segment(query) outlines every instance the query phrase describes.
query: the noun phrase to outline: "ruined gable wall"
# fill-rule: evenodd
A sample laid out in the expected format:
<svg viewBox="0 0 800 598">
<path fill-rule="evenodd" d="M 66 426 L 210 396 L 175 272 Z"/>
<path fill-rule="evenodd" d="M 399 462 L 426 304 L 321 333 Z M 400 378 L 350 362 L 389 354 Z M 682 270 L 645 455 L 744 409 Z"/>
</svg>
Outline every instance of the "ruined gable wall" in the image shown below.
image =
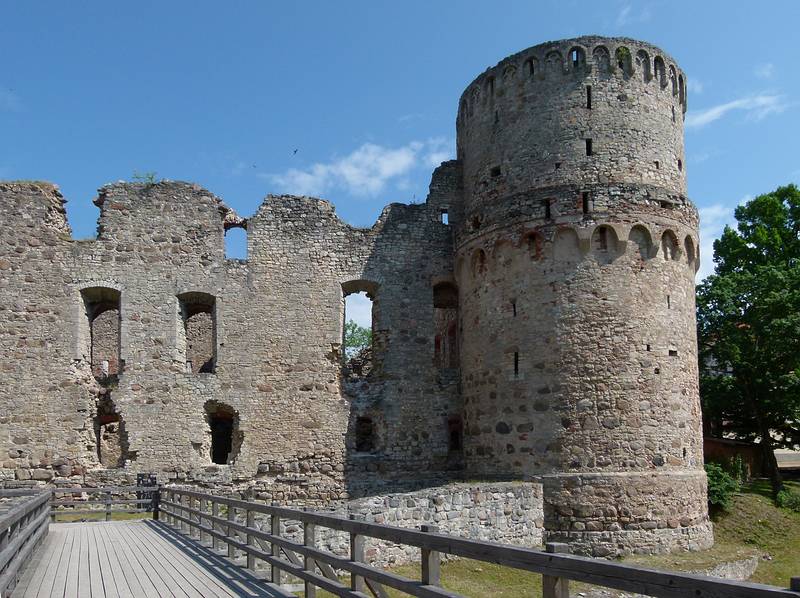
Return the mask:
<svg viewBox="0 0 800 598">
<path fill-rule="evenodd" d="M 437 472 L 447 460 L 447 419 L 457 409 L 455 374 L 442 383 L 433 361 L 432 281 L 452 277 L 451 232 L 426 205 L 389 205 L 371 229 L 356 229 L 340 221 L 326 201 L 292 197 L 270 197 L 249 223 L 249 261 L 225 260 L 223 242 L 225 219 L 241 221 L 215 197 L 197 186 L 180 183 L 116 184 L 103 188 L 96 202 L 101 208 L 97 240 L 73 242 L 66 227 L 50 233 L 55 247 L 27 257 L 42 272 L 33 295 L 60 299 L 59 312 L 40 324 L 37 335 L 60 343 L 60 351 L 47 360 L 49 369 L 21 368 L 23 352 L 28 364 L 40 359 L 16 347 L 22 330 L 4 352 L 3 368 L 13 368 L 18 377 L 6 390 L 9 405 L 19 405 L 20 428 L 33 430 L 36 451 L 51 445 L 54 455 L 70 457 L 95 480 L 130 477 L 133 473 L 155 471 L 164 479 L 255 484 L 260 491 L 278 499 L 338 499 L 402 483 L 408 470 Z M 346 387 L 341 378 L 343 283 L 366 280 L 376 295 L 380 365 L 368 379 Z M 120 307 L 119 374 L 99 383 L 91 376 L 89 345 L 91 327 L 82 292 L 103 298 L 118 292 Z M 214 297 L 213 320 L 216 324 L 215 373 L 187 372 L 187 341 L 181 299 L 197 295 Z M 238 424 L 234 464 L 218 466 L 210 463 L 209 402 L 231 406 Z M 102 468 L 97 458 L 97 411 L 102 397 L 104 412 L 111 408 L 124 425 L 124 453 L 119 468 Z M 352 457 L 354 418 L 367 411 L 382 424 L 376 453 Z M 24 282 L 20 256 L 3 271 L 6 292 L 10 298 Z M 36 385 L 47 405 L 11 398 Z M 49 216 L 43 212 L 24 215 L 37 235 Z M 22 459 L 6 470 L 6 477 L 24 477 L 29 462 Z M 3 193 L 3 208 L 10 210 L 28 198 Z M 8 243 L 24 244 L 15 227 L 3 228 Z M 114 319 L 94 321 L 98 331 L 113 329 Z M 98 350 L 109 351 L 114 338 L 99 338 Z M 46 424 L 51 413 L 70 427 Z M 10 431 L 4 447 L 15 447 Z"/>
</svg>

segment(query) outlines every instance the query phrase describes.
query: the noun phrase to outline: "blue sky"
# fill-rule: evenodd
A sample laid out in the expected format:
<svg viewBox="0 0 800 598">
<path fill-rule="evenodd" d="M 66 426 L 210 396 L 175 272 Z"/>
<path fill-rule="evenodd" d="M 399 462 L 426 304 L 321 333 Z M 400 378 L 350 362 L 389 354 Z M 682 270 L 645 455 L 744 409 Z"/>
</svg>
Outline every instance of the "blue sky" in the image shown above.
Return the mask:
<svg viewBox="0 0 800 598">
<path fill-rule="evenodd" d="M 160 2 L 3 2 L 0 23 L 0 179 L 46 179 L 58 184 L 68 200 L 68 216 L 78 239 L 93 236 L 98 212 L 91 202 L 99 185 L 153 171 L 160 178 L 198 182 L 222 198 L 244 216 L 252 214 L 268 192 L 312 193 L 333 201 L 344 220 L 361 227 L 371 225 L 387 202 L 424 201 L 432 167 L 454 153 L 456 103 L 462 90 L 478 74 L 507 55 L 543 41 L 587 34 L 624 35 L 652 42 L 673 56 L 688 75 L 689 97 L 686 140 L 689 193 L 702 214 L 703 275 L 711 269 L 711 243 L 742 200 L 800 179 L 798 99 L 800 88 L 795 52 L 800 1 L 776 1 L 758 5 L 730 2 L 636 1 L 580 2 L 426 1 L 212 2 L 204 0 Z"/>
</svg>

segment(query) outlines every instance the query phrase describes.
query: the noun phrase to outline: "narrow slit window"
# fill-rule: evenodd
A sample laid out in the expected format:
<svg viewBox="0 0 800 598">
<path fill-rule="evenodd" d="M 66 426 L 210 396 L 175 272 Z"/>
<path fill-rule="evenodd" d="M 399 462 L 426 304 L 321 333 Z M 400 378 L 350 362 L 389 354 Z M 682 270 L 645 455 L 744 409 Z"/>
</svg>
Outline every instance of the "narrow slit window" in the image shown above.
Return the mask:
<svg viewBox="0 0 800 598">
<path fill-rule="evenodd" d="M 551 207 L 551 202 L 549 199 L 545 199 L 543 203 L 544 204 L 545 212 L 545 219 L 549 220 L 552 218 Z"/>
<path fill-rule="evenodd" d="M 511 301 L 512 316 L 515 317 L 517 316 L 517 310 L 516 301 Z"/>
<path fill-rule="evenodd" d="M 648 344 L 646 346 L 646 351 L 650 352 L 651 350 L 651 346 L 652 345 Z"/>
<path fill-rule="evenodd" d="M 592 139 L 588 137 L 585 141 L 586 153 L 587 157 L 593 155 Z"/>
<path fill-rule="evenodd" d="M 488 85 L 487 83 L 488 90 L 490 95 L 494 95 L 495 89 L 495 78 L 491 76 L 488 80 Z"/>
<path fill-rule="evenodd" d="M 586 86 L 586 108 L 588 109 L 592 109 L 592 87 L 590 86 Z"/>
<path fill-rule="evenodd" d="M 682 171 L 682 160 L 680 159 L 678 159 L 677 163 L 679 172 L 680 171 Z"/>
<path fill-rule="evenodd" d="M 655 162 L 654 160 L 654 165 L 657 170 L 660 169 L 660 163 L 657 159 Z"/>
<path fill-rule="evenodd" d="M 584 215 L 590 214 L 590 197 L 588 192 L 583 192 L 581 200 L 582 202 L 582 211 Z"/>
<path fill-rule="evenodd" d="M 666 296 L 667 304 L 668 309 L 671 309 L 671 299 L 670 295 L 668 295 Z"/>
<path fill-rule="evenodd" d="M 672 122 L 675 123 L 676 121 L 675 108 L 676 107 L 672 106 Z"/>
<path fill-rule="evenodd" d="M 514 376 L 517 377 L 519 376 L 519 353 L 515 351 L 514 356 Z"/>
</svg>

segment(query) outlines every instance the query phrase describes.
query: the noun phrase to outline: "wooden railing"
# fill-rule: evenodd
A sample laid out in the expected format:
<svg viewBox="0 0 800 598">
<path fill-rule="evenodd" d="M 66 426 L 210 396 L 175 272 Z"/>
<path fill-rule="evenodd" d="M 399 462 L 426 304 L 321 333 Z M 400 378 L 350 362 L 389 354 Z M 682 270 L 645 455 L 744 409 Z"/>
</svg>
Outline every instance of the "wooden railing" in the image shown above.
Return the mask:
<svg viewBox="0 0 800 598">
<path fill-rule="evenodd" d="M 53 488 L 50 513 L 52 521 L 57 522 L 59 516 L 78 517 L 82 520 L 91 519 L 103 519 L 108 522 L 118 514 L 139 514 L 152 513 L 153 519 L 159 519 L 159 486 L 120 486 L 118 487 L 73 487 Z M 68 495 L 66 499 L 56 499 L 59 495 Z M 100 498 L 83 498 L 83 495 L 97 496 Z M 111 508 L 120 505 L 125 508 Z"/>
<path fill-rule="evenodd" d="M 1 491 L 1 497 L 16 497 L 15 504 L 4 514 L 0 517 L 0 596 L 8 596 L 17 583 L 22 567 L 46 535 L 48 530 L 48 523 L 50 492 L 46 491 L 35 493 L 31 490 Z"/>
<path fill-rule="evenodd" d="M 270 582 L 280 585 L 288 573 L 304 582 L 306 598 L 316 598 L 316 588 L 322 588 L 338 596 L 364 598 L 371 595 L 380 598 L 387 596 L 386 587 L 393 588 L 414 596 L 455 598 L 461 595 L 442 588 L 440 580 L 440 561 L 442 553 L 498 564 L 543 575 L 543 598 L 569 598 L 569 579 L 608 588 L 663 598 L 800 598 L 800 577 L 792 580 L 793 590 L 690 574 L 659 571 L 603 560 L 561 553 L 566 545 L 552 544 L 544 551 L 450 536 L 438 533 L 434 527 L 424 526 L 419 530 L 400 528 L 343 518 L 330 514 L 299 510 L 223 497 L 185 489 L 169 487 L 162 489 L 161 508 L 165 521 L 181 532 L 204 542 L 210 538 L 215 549 L 224 543 L 229 557 L 234 558 L 239 551 L 245 554 L 248 568 L 255 569 L 257 559 L 270 566 Z M 364 550 L 366 537 L 420 548 L 420 580 L 415 580 L 366 564 Z M 320 527 L 350 534 L 350 555 L 346 558 L 318 547 L 317 536 Z M 298 521 L 303 527 L 303 542 L 292 540 L 282 535 L 282 521 Z M 349 584 L 338 575 L 343 572 L 350 573 Z"/>
</svg>

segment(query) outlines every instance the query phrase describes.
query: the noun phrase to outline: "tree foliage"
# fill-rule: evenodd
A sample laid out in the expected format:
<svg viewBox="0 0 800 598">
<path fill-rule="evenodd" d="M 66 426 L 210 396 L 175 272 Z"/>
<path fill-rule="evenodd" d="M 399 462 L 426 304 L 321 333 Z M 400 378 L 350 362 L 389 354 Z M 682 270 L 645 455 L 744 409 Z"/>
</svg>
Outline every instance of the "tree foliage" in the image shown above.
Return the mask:
<svg viewBox="0 0 800 598">
<path fill-rule="evenodd" d="M 352 320 L 348 320 L 345 324 L 344 331 L 344 339 L 345 355 L 349 358 L 356 354 L 365 348 L 370 346 L 372 342 L 372 333 L 371 329 L 361 326 Z"/>
<path fill-rule="evenodd" d="M 754 199 L 736 209 L 737 228 L 726 227 L 721 237 L 714 244 L 715 271 L 698 287 L 697 304 L 701 391 L 704 413 L 717 434 L 728 433 L 740 439 L 760 442 L 764 450 L 764 460 L 771 476 L 775 494 L 781 489 L 781 480 L 773 452 L 776 447 L 797 447 L 800 443 L 800 191 L 795 185 L 788 185 Z"/>
</svg>

